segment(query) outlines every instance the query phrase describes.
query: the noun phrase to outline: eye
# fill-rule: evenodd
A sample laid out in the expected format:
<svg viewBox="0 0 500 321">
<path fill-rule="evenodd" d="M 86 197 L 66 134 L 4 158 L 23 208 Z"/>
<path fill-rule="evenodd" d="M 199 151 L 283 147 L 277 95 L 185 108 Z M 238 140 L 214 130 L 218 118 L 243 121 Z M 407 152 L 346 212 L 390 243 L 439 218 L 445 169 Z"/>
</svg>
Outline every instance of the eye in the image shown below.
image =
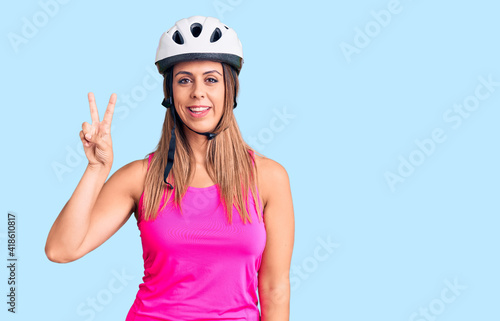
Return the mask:
<svg viewBox="0 0 500 321">
<path fill-rule="evenodd" d="M 178 80 L 178 83 L 181 84 L 185 84 L 190 81 L 188 78 L 182 78 Z"/>
<path fill-rule="evenodd" d="M 216 78 L 210 77 L 206 79 L 208 80 L 207 81 L 211 83 L 217 83 L 218 81 Z"/>
</svg>

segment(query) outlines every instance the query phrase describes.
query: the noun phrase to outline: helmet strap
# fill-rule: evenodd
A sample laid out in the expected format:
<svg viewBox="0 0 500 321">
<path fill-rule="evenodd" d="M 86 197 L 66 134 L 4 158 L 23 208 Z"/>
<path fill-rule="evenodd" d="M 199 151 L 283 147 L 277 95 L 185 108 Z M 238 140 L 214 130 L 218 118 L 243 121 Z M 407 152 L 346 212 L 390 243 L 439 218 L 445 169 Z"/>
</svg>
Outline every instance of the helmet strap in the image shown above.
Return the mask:
<svg viewBox="0 0 500 321">
<path fill-rule="evenodd" d="M 172 190 L 173 187 L 167 180 L 169 173 L 173 166 L 174 156 L 175 156 L 176 140 L 175 130 L 177 121 L 176 120 L 176 113 L 173 97 L 172 75 L 171 71 L 168 75 L 169 79 L 169 90 L 170 96 L 162 101 L 162 105 L 171 111 L 173 119 L 174 125 L 171 131 L 171 136 L 168 153 L 167 164 L 164 171 L 164 181 Z M 197 134 L 206 136 L 208 140 L 212 140 L 218 133 L 207 132 L 201 133 L 194 130 L 185 124 L 179 116 L 179 121 L 183 124 L 189 129 Z M 236 97 L 234 100 L 234 109 L 236 106 Z M 221 119 L 216 127 L 220 124 Z M 235 91 L 235 98 L 236 96 L 236 89 Z M 227 127 L 223 130 L 225 130 L 229 127 Z M 234 76 L 234 72 L 232 69 L 233 74 Z"/>
<path fill-rule="evenodd" d="M 236 97 L 237 92 L 236 91 L 236 86 L 234 86 L 234 93 L 233 97 L 234 101 L 233 109 L 236 108 L 237 104 Z M 231 72 L 233 76 L 233 80 L 234 82 L 236 81 L 236 77 L 237 77 L 236 73 L 233 67 L 230 67 Z"/>
</svg>

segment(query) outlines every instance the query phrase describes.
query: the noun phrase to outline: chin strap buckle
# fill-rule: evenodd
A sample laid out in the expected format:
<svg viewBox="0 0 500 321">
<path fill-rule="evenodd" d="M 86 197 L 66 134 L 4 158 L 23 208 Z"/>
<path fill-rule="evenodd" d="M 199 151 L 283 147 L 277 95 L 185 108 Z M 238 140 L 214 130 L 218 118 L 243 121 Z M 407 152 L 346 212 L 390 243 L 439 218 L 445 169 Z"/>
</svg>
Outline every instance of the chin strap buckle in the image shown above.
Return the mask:
<svg viewBox="0 0 500 321">
<path fill-rule="evenodd" d="M 172 107 L 173 103 L 172 102 L 172 97 L 168 97 L 168 99 L 163 99 L 162 104 L 164 107 L 168 108 Z"/>
</svg>

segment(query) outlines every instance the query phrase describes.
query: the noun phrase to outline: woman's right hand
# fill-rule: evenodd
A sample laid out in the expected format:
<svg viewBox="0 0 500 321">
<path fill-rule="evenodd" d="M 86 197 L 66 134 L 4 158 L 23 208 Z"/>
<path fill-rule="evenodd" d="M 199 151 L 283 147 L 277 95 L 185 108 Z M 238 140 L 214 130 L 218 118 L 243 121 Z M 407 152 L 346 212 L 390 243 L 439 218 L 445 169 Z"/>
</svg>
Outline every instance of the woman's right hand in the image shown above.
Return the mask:
<svg viewBox="0 0 500 321">
<path fill-rule="evenodd" d="M 114 92 L 111 96 L 105 113 L 102 121 L 99 121 L 98 111 L 96 106 L 94 94 L 91 91 L 88 95 L 92 124 L 85 122 L 82 125 L 82 131 L 80 131 L 80 136 L 84 149 L 85 153 L 91 167 L 102 167 L 111 168 L 113 161 L 113 155 L 111 135 L 111 123 L 117 98 Z"/>
</svg>

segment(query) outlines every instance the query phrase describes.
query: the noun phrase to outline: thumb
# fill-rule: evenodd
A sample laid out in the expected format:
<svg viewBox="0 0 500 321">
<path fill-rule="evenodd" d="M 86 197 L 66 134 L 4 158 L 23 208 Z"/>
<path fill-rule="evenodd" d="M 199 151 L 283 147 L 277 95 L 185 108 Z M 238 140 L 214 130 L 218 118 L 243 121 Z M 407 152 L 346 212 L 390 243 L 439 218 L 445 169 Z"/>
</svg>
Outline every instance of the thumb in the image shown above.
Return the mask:
<svg viewBox="0 0 500 321">
<path fill-rule="evenodd" d="M 91 134 L 87 133 L 88 134 L 84 134 L 83 130 L 81 131 L 79 137 L 80 135 L 81 140 L 85 147 L 89 147 L 92 142 L 91 137 L 92 139 Z"/>
</svg>

